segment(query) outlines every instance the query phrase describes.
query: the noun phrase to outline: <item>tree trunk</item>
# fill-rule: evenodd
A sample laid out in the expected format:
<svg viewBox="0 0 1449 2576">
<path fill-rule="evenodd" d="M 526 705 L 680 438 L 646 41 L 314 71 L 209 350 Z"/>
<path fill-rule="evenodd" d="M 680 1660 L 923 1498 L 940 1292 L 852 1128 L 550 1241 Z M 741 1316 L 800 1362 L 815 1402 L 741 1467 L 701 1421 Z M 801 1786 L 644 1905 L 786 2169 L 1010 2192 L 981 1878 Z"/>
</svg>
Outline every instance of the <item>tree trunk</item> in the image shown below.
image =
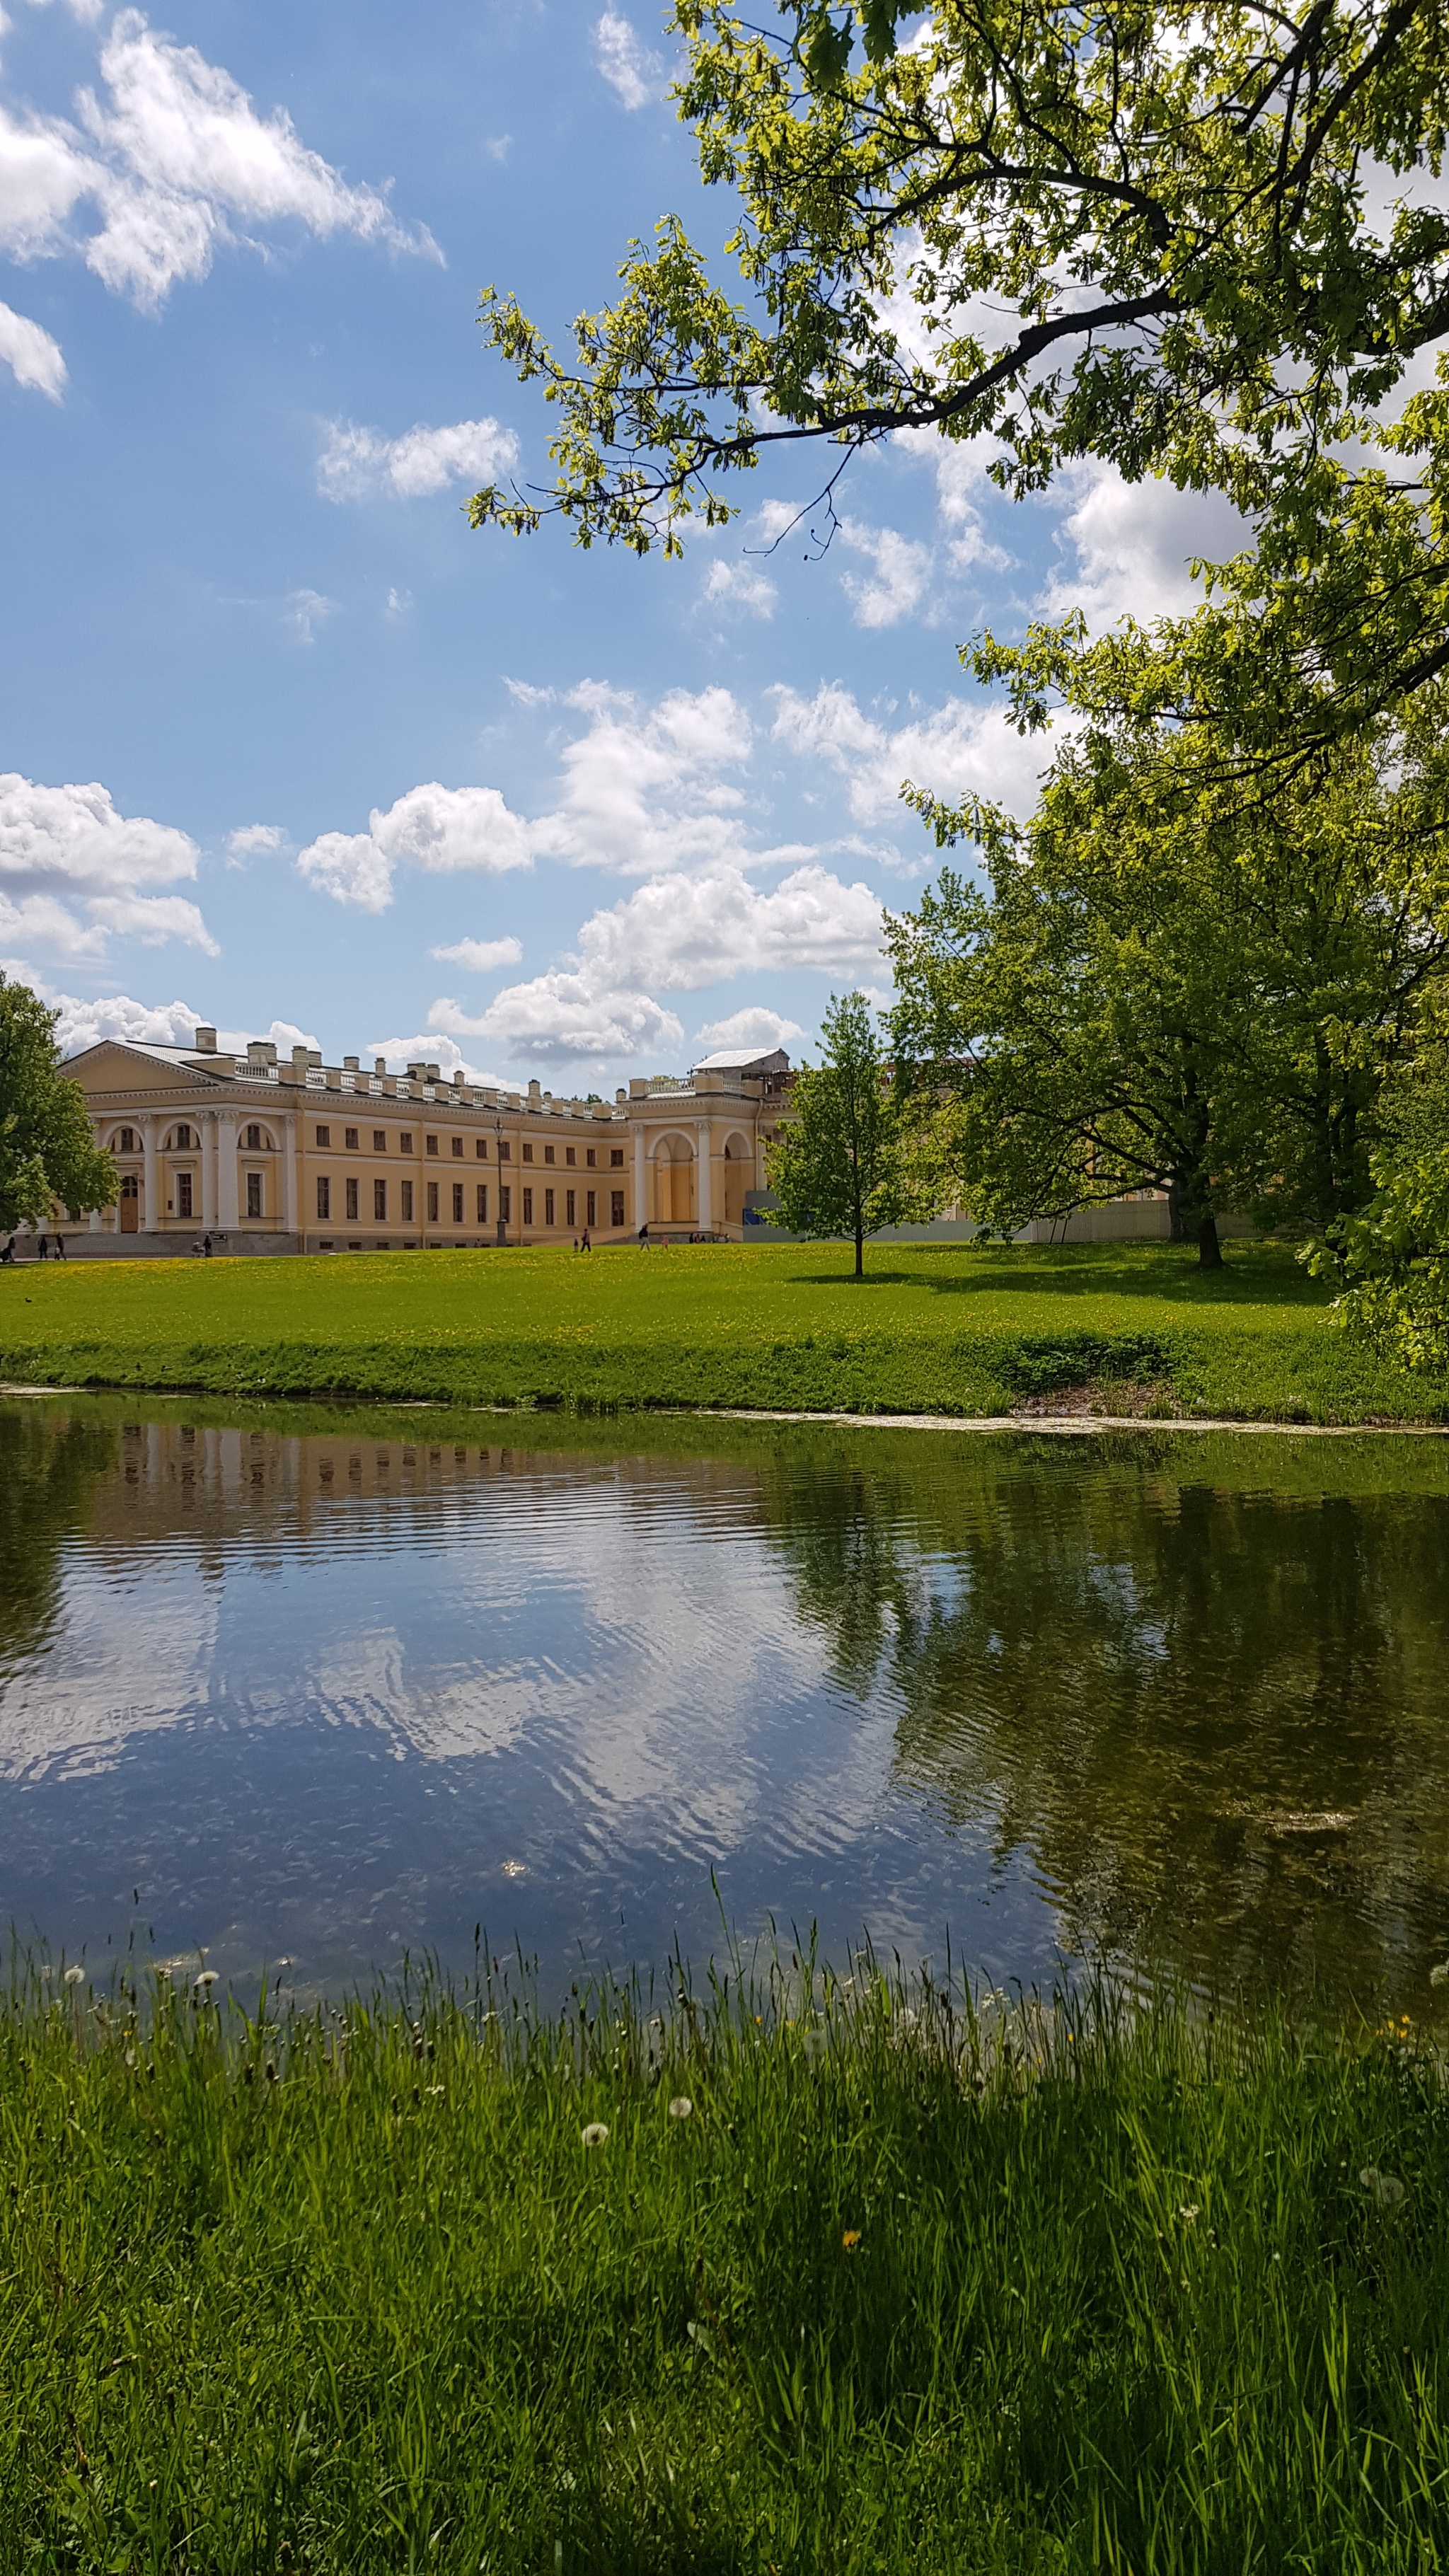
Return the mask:
<svg viewBox="0 0 1449 2576">
<path fill-rule="evenodd" d="M 854 1275 L 857 1280 L 863 1277 L 863 1228 L 858 1220 L 855 1235 L 855 1262 Z"/>
<path fill-rule="evenodd" d="M 1203 1271 L 1221 1270 L 1224 1266 L 1223 1256 L 1219 1240 L 1215 1217 L 1211 1212 L 1201 1219 L 1198 1232 L 1199 1254 L 1199 1269 Z"/>
</svg>

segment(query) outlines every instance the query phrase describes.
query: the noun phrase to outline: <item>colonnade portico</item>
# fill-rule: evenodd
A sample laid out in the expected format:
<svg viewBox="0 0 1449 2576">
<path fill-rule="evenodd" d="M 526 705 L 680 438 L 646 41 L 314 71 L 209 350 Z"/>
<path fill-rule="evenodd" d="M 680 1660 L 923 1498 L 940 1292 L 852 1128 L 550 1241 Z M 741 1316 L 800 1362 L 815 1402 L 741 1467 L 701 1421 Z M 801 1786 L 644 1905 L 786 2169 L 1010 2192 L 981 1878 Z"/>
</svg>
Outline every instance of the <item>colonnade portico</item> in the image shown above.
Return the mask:
<svg viewBox="0 0 1449 2576">
<path fill-rule="evenodd" d="M 118 1206 L 97 1214 L 79 1251 L 141 1255 L 190 1250 L 204 1234 L 213 1251 L 334 1252 L 560 1242 L 588 1233 L 598 1243 L 635 1237 L 743 1237 L 751 1193 L 765 1190 L 765 1147 L 788 1103 L 789 1063 L 782 1053 L 712 1059 L 687 1078 L 636 1079 L 607 1101 L 554 1098 L 535 1081 L 518 1092 L 442 1078 L 436 1066 L 415 1063 L 399 1074 L 378 1060 L 369 1075 L 354 1056 L 327 1067 L 315 1051 L 297 1047 L 288 1066 L 270 1043 L 253 1042 L 242 1055 L 219 1051 L 212 1031 L 199 1029 L 193 1048 L 106 1039 L 72 1059 L 65 1069 L 83 1090 L 96 1140 L 114 1155 L 121 1175 Z"/>
</svg>

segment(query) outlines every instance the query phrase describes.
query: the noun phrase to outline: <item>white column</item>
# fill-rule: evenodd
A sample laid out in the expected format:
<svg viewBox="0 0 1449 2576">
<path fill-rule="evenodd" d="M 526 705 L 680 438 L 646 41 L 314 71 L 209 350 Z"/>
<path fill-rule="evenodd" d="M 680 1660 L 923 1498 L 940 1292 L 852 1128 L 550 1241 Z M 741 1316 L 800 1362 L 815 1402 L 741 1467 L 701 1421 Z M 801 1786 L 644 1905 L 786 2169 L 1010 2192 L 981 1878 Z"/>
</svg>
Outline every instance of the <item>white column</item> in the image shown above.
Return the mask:
<svg viewBox="0 0 1449 2576">
<path fill-rule="evenodd" d="M 634 1212 L 635 1232 L 651 1218 L 647 1192 L 647 1168 L 644 1127 L 642 1120 L 635 1125 L 635 1208 Z"/>
<path fill-rule="evenodd" d="M 88 1229 L 93 1235 L 102 1232 L 102 1213 L 100 1208 L 89 1210 L 88 1221 Z"/>
<path fill-rule="evenodd" d="M 697 1231 L 709 1231 L 712 1227 L 711 1160 L 711 1130 L 709 1120 L 700 1120 L 697 1124 L 697 1165 L 698 1169 L 696 1223 Z"/>
<path fill-rule="evenodd" d="M 282 1164 L 283 1200 L 282 1217 L 284 1230 L 289 1236 L 298 1233 L 298 1193 L 297 1150 L 298 1122 L 290 1114 L 282 1122 Z"/>
<path fill-rule="evenodd" d="M 201 1132 L 202 1156 L 201 1185 L 201 1219 L 205 1231 L 213 1230 L 217 1224 L 216 1170 L 217 1152 L 217 1117 L 215 1112 L 209 1111 L 204 1114 Z"/>
<path fill-rule="evenodd" d="M 142 1120 L 144 1166 L 143 1171 L 143 1187 L 142 1230 L 148 1232 L 161 1231 L 165 1213 L 160 1198 L 160 1170 L 156 1145 L 157 1118 L 148 1114 Z"/>
<path fill-rule="evenodd" d="M 238 1113 L 229 1110 L 218 1113 L 218 1227 L 222 1232 L 233 1233 L 239 1228 L 237 1145 Z"/>
</svg>

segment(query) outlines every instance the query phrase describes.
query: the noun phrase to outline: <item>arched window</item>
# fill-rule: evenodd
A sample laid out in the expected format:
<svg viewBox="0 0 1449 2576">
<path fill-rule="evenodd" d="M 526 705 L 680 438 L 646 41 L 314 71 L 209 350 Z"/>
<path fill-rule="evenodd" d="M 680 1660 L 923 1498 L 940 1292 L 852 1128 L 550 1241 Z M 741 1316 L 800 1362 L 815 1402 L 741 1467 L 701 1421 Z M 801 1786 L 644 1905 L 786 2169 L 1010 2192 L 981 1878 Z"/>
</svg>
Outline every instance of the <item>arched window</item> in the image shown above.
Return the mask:
<svg viewBox="0 0 1449 2576">
<path fill-rule="evenodd" d="M 193 1143 L 192 1131 L 189 1124 L 183 1123 L 177 1126 L 173 1140 L 174 1150 L 187 1151 L 192 1149 Z"/>
<path fill-rule="evenodd" d="M 119 1131 L 113 1150 L 123 1155 L 131 1155 L 137 1151 L 136 1141 L 134 1131 L 128 1126 L 123 1126 Z"/>
<path fill-rule="evenodd" d="M 246 1132 L 245 1147 L 247 1151 L 252 1152 L 260 1151 L 262 1147 L 262 1132 L 259 1124 L 253 1123 L 248 1125 Z"/>
</svg>

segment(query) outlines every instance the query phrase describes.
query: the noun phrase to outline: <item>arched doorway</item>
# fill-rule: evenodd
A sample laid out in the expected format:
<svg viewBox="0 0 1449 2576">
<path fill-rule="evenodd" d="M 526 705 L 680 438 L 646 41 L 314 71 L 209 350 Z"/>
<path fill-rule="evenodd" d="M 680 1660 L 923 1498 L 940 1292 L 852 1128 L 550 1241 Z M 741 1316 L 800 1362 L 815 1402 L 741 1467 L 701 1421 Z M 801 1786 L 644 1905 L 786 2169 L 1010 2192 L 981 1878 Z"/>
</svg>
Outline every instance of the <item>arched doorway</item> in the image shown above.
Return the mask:
<svg viewBox="0 0 1449 2576">
<path fill-rule="evenodd" d="M 693 1226 L 695 1222 L 695 1179 L 693 1150 L 686 1137 L 675 1135 L 661 1138 L 654 1149 L 655 1189 L 654 1221 L 664 1225 Z"/>
<path fill-rule="evenodd" d="M 733 1226 L 743 1226 L 745 1192 L 754 1186 L 754 1151 L 747 1138 L 737 1130 L 728 1137 L 724 1149 L 724 1223 Z"/>
</svg>

